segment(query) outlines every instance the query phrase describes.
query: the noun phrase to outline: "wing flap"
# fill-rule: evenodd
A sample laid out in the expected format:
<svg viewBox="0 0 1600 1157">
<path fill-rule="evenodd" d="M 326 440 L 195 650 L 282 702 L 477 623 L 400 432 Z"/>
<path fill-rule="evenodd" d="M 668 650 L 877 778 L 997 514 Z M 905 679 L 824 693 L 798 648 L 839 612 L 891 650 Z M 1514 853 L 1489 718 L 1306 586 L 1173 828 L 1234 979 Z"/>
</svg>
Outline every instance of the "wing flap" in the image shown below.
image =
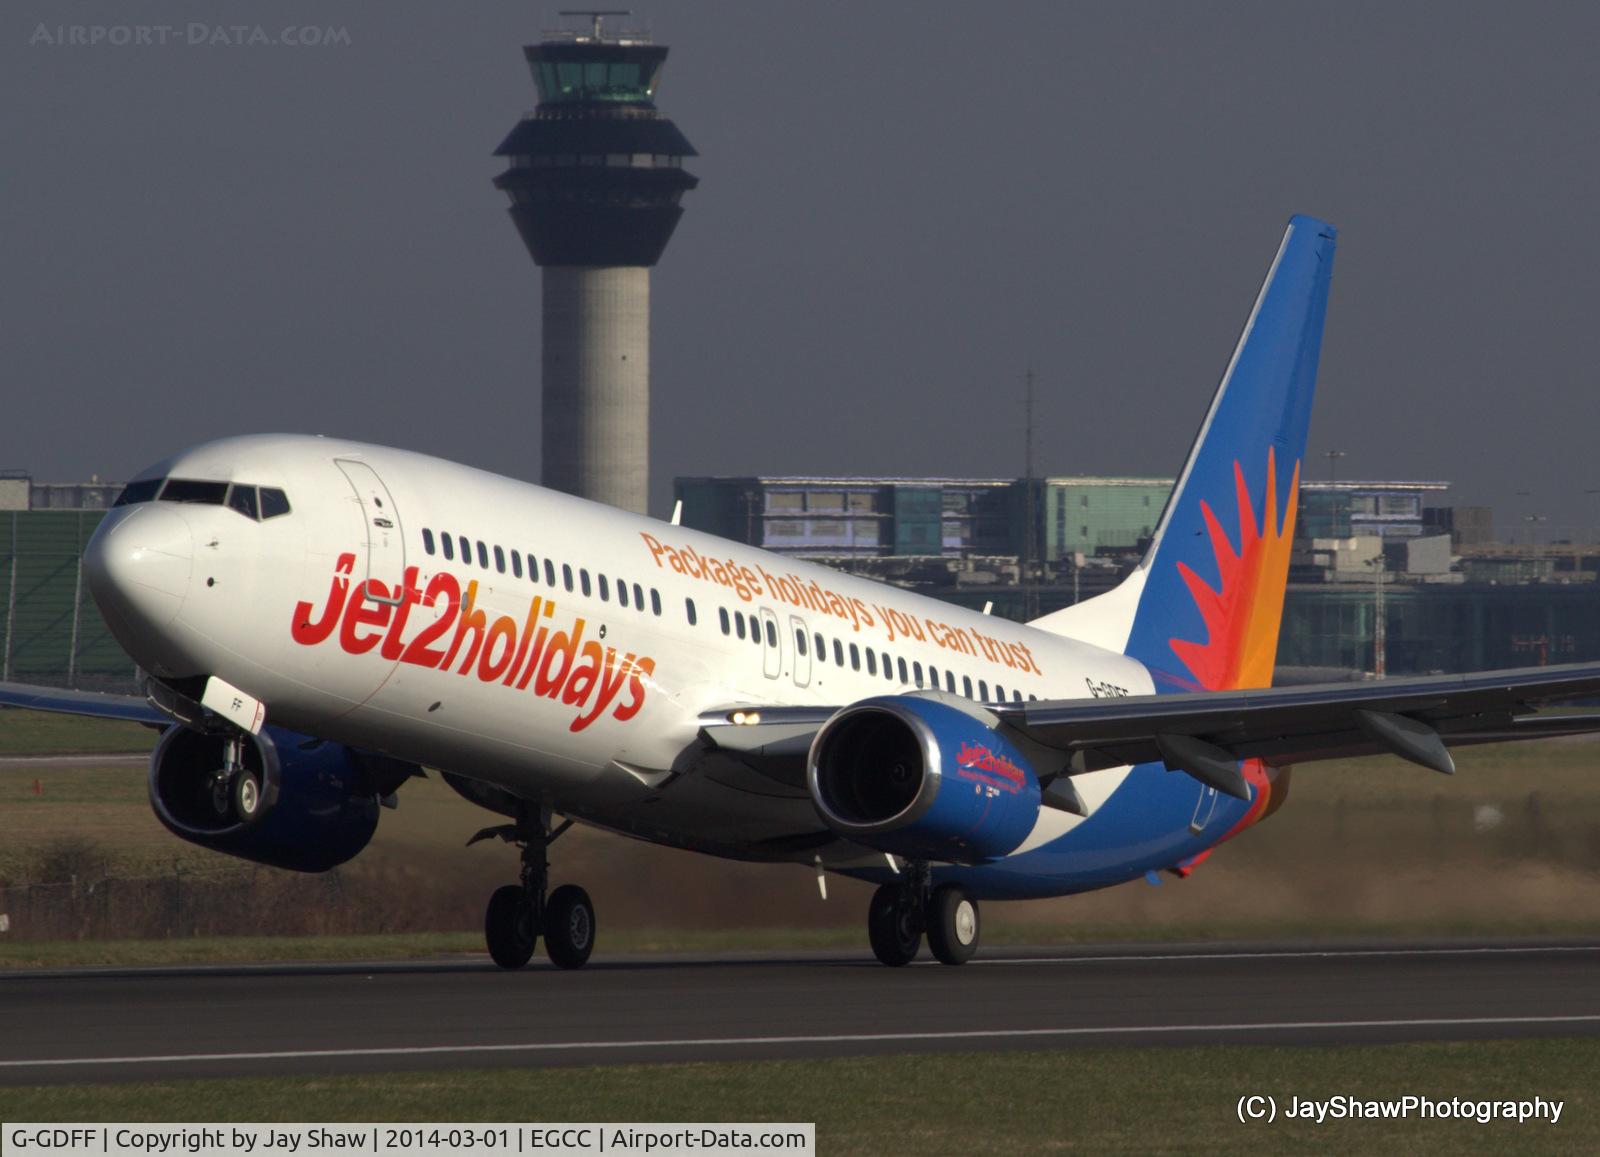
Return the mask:
<svg viewBox="0 0 1600 1157">
<path fill-rule="evenodd" d="M 1564 666 L 1300 687 L 1027 703 L 995 708 L 1006 722 L 1033 740 L 1072 753 L 1074 771 L 1088 771 L 1134 763 L 1163 761 L 1162 740 L 1177 736 L 1200 740 L 1242 759 L 1258 758 L 1275 765 L 1391 752 L 1442 770 L 1430 747 L 1429 735 L 1449 746 L 1600 732 L 1600 714 L 1534 716 L 1525 713 L 1540 703 L 1600 694 L 1600 663 Z"/>
</svg>

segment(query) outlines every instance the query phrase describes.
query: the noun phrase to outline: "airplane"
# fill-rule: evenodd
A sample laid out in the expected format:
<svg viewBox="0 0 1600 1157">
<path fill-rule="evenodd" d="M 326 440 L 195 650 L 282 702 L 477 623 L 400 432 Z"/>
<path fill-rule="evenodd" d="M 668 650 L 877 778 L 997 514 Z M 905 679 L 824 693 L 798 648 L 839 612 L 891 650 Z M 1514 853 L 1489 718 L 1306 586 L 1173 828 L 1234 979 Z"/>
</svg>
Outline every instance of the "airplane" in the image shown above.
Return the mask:
<svg viewBox="0 0 1600 1157">
<path fill-rule="evenodd" d="M 1066 895 L 1195 867 L 1217 847 L 1282 806 L 1292 764 L 1385 752 L 1449 773 L 1450 746 L 1600 731 L 1600 715 L 1538 715 L 1535 704 L 1600 692 L 1600 664 L 1273 689 L 1271 685 L 1336 240 L 1332 225 L 1299 215 L 1291 219 L 1142 562 L 1112 591 L 1020 625 L 854 576 L 409 451 L 305 434 L 230 437 L 188 449 L 139 472 L 87 544 L 83 574 L 109 628 L 143 671 L 143 698 L 0 684 L 0 704 L 144 721 L 163 728 L 148 770 L 153 811 L 175 836 L 221 853 L 296 871 L 324 872 L 361 852 L 402 784 L 426 770 L 505 821 L 475 835 L 521 848 L 521 878 L 494 891 L 485 912 L 485 945 L 498 966 L 523 967 L 541 941 L 555 966 L 581 967 L 595 946 L 595 909 L 581 886 L 550 887 L 549 848 L 575 823 L 728 859 L 791 863 L 876 883 L 866 921 L 876 959 L 900 967 L 927 945 L 945 965 L 968 961 L 980 944 L 980 902 Z"/>
</svg>

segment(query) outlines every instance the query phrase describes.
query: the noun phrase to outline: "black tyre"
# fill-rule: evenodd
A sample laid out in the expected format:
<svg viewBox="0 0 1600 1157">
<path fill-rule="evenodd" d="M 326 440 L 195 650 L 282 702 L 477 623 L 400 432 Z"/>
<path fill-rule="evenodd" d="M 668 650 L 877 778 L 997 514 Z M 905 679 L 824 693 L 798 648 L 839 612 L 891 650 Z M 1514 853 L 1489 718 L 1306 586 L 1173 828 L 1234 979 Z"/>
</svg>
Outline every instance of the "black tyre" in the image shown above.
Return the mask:
<svg viewBox="0 0 1600 1157">
<path fill-rule="evenodd" d="M 229 791 L 233 816 L 240 824 L 249 825 L 259 820 L 266 812 L 261 780 L 257 773 L 248 769 L 242 769 L 234 773 Z"/>
<path fill-rule="evenodd" d="M 936 888 L 929 901 L 926 922 L 929 947 L 939 961 L 948 965 L 964 964 L 975 954 L 979 942 L 980 926 L 978 907 L 958 886 L 948 884 Z"/>
<path fill-rule="evenodd" d="M 874 894 L 869 908 L 868 921 L 869 939 L 875 956 L 881 963 L 893 967 L 904 966 L 915 957 L 921 945 L 922 933 L 920 914 L 900 884 L 883 884 Z"/>
<path fill-rule="evenodd" d="M 491 897 L 485 916 L 485 938 L 489 953 L 496 964 L 505 969 L 522 968 L 530 959 L 536 944 L 538 931 L 535 925 L 534 912 L 524 889 L 518 885 L 506 885 L 496 890 Z"/>
<path fill-rule="evenodd" d="M 594 908 L 585 890 L 575 885 L 563 885 L 552 892 L 546 904 L 545 927 L 545 948 L 551 962 L 563 969 L 575 969 L 584 965 L 592 952 L 596 931 Z"/>
</svg>

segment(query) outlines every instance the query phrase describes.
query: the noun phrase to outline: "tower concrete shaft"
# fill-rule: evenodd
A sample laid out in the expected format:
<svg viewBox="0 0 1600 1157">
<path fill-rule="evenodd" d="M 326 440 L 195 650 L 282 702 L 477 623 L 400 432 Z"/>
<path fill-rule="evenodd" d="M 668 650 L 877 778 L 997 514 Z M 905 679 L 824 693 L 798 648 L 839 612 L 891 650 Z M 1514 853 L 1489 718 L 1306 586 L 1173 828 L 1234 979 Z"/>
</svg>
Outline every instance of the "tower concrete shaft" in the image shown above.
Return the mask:
<svg viewBox="0 0 1600 1157">
<path fill-rule="evenodd" d="M 543 267 L 542 432 L 543 485 L 630 511 L 645 512 L 648 495 L 649 362 L 649 268 L 547 266 Z"/>
<path fill-rule="evenodd" d="M 495 152 L 511 165 L 494 180 L 511 198 L 510 213 L 531 256 L 543 268 L 543 484 L 580 496 L 644 514 L 648 496 L 649 364 L 649 269 L 657 263 L 682 213 L 681 195 L 699 182 L 681 166 L 695 151 L 674 124 L 655 109 L 654 94 L 668 49 L 638 37 L 607 37 L 602 28 L 604 13 L 593 13 L 593 34 L 558 34 L 523 50 L 541 96 L 536 112 L 524 117 Z"/>
</svg>

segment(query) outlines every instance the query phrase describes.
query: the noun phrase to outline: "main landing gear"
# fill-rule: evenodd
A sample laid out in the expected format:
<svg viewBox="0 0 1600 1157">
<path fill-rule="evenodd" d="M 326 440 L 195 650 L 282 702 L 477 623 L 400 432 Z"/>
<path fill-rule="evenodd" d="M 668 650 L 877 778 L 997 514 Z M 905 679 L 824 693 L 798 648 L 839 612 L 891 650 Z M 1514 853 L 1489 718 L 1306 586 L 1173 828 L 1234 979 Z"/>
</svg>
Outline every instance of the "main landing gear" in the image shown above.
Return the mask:
<svg viewBox="0 0 1600 1157">
<path fill-rule="evenodd" d="M 219 820 L 248 825 L 258 820 L 263 812 L 263 786 L 259 772 L 247 766 L 244 760 L 244 737 L 238 732 L 230 730 L 223 740 L 223 765 L 211 775 L 210 786 L 211 805 Z"/>
<path fill-rule="evenodd" d="M 943 964 L 960 965 L 973 957 L 979 944 L 980 926 L 978 904 L 952 883 L 933 888 L 927 862 L 911 861 L 901 877 L 876 889 L 867 914 L 869 938 L 875 957 L 886 966 L 899 967 L 909 963 L 917 953 L 925 933 L 934 956 Z"/>
<path fill-rule="evenodd" d="M 542 807 L 537 813 L 524 807 L 515 824 L 480 830 L 468 844 L 496 836 L 522 849 L 521 883 L 500 887 L 491 896 L 485 916 L 485 940 L 493 961 L 504 969 L 517 969 L 527 964 L 541 935 L 550 961 L 560 968 L 573 969 L 585 965 L 592 951 L 596 927 L 593 905 L 583 888 L 568 884 L 548 892 L 548 847 L 573 824 L 569 818 L 552 830 L 550 808 Z"/>
</svg>

